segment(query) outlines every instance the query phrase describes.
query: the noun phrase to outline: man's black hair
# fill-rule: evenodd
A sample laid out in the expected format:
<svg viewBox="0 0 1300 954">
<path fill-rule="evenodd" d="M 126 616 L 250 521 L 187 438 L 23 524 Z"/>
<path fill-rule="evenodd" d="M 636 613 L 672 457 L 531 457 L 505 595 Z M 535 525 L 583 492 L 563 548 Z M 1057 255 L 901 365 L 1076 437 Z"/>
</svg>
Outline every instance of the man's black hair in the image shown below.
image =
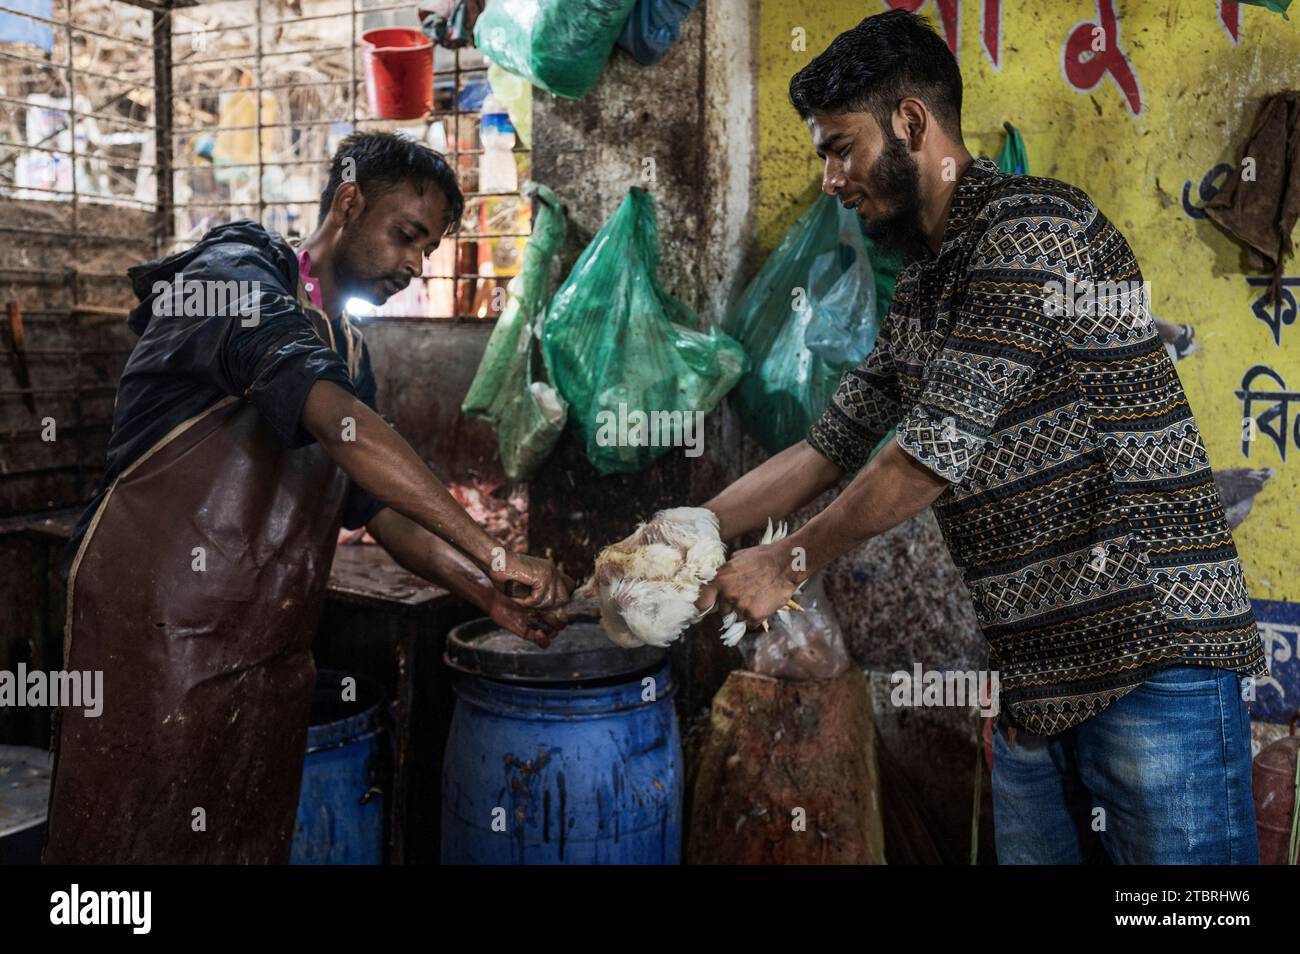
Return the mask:
<svg viewBox="0 0 1300 954">
<path fill-rule="evenodd" d="M 447 232 L 454 232 L 459 226 L 463 212 L 464 200 L 453 171 L 444 158 L 423 143 L 389 132 L 355 132 L 344 138 L 333 156 L 328 183 L 321 194 L 319 220 L 324 222 L 338 188 L 344 181 L 356 181 L 364 197 L 370 200 L 403 182 L 410 181 L 421 195 L 426 184 L 431 183 L 440 189 L 447 200 L 449 218 Z"/>
<path fill-rule="evenodd" d="M 866 18 L 856 26 L 836 37 L 828 48 L 792 77 L 789 89 L 790 101 L 805 121 L 815 112 L 834 114 L 861 110 L 873 114 L 888 135 L 890 118 L 901 100 L 911 95 L 922 100 L 949 134 L 960 139 L 962 81 L 957 62 L 945 42 L 923 18 L 899 9 Z"/>
</svg>

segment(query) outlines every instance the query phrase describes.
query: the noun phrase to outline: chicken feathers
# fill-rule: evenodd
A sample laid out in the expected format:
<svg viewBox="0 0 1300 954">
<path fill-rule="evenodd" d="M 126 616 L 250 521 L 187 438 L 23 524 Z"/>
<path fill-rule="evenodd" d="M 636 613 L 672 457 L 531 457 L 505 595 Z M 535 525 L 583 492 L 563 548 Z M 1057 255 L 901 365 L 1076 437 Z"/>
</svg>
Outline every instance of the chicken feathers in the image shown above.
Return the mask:
<svg viewBox="0 0 1300 954">
<path fill-rule="evenodd" d="M 626 539 L 603 549 L 597 558 L 592 583 L 600 608 L 602 624 L 611 641 L 625 648 L 648 645 L 665 648 L 705 614 L 695 608 L 702 586 L 710 581 L 726 559 L 726 548 L 720 540 L 716 515 L 704 508 L 679 507 L 661 511 Z"/>
<path fill-rule="evenodd" d="M 603 549 L 597 558 L 593 577 L 576 596 L 588 600 L 594 597 L 599 607 L 602 625 L 611 641 L 625 649 L 645 645 L 667 647 L 711 610 L 697 610 L 701 588 L 712 580 L 728 557 L 720 537 L 716 515 L 705 508 L 679 507 L 658 512 L 626 539 Z M 724 615 L 722 639 L 727 646 L 736 646 L 748 628 L 735 612 Z M 785 522 L 775 526 L 770 519 L 762 543 L 769 544 L 783 539 L 788 534 Z"/>
</svg>

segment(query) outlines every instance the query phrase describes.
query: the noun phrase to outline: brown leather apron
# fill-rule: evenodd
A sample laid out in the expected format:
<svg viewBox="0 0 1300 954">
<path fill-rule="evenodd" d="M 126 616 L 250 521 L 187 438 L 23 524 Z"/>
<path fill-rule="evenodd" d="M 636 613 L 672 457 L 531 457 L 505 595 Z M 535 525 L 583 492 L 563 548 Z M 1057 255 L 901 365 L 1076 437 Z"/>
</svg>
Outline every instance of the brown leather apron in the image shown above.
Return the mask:
<svg viewBox="0 0 1300 954">
<path fill-rule="evenodd" d="M 174 429 L 120 475 L 106 494 L 77 554 L 69 579 L 64 668 L 104 671 L 102 714 L 91 719 L 80 709 L 60 709 L 45 863 L 287 863 L 297 808 L 315 669 L 310 647 L 322 609 L 348 481 L 318 444 L 287 450 L 251 403 L 230 396 Z M 349 368 L 359 352 L 345 318 Z M 323 315 L 310 309 L 318 328 Z"/>
</svg>

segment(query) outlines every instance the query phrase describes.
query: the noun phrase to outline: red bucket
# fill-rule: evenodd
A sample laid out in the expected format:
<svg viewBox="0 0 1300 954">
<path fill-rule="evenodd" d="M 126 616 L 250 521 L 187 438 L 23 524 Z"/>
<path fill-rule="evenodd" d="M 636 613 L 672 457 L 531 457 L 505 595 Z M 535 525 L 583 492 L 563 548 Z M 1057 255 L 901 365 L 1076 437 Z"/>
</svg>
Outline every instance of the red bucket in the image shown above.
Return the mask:
<svg viewBox="0 0 1300 954">
<path fill-rule="evenodd" d="M 360 39 L 365 51 L 364 72 L 370 109 L 375 118 L 394 119 L 413 119 L 423 117 L 431 111 L 433 102 L 432 74 L 433 70 L 433 43 L 418 29 L 386 28 L 365 31 Z"/>
</svg>

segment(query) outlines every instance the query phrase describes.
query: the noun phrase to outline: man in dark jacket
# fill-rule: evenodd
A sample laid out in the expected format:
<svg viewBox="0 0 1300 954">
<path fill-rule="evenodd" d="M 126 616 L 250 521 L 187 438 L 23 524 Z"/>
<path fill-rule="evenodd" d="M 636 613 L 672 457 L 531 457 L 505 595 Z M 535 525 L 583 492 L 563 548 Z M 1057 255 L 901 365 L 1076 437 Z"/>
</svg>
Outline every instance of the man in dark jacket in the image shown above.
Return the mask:
<svg viewBox="0 0 1300 954">
<path fill-rule="evenodd" d="M 551 624 L 543 609 L 564 602 L 569 583 L 550 562 L 508 552 L 476 525 L 417 455 L 375 411 L 375 387 L 364 342 L 343 311 L 349 297 L 381 303 L 422 273 L 423 260 L 460 218 L 464 201 L 444 160 L 423 146 L 393 135 L 367 133 L 346 138 L 333 160 L 318 228 L 297 251 L 250 220 L 217 227 L 188 251 L 130 269 L 139 304 L 129 324 L 141 336 L 121 376 L 104 482 L 83 515 L 69 550 L 65 659 L 69 669 L 104 671 L 105 703 L 98 719 L 74 709 L 60 712 L 46 862 L 282 862 L 288 860 L 314 675 L 310 646 L 322 605 L 339 526 L 366 527 L 399 563 L 463 596 L 515 631 L 544 643 Z M 529 590 L 517 603 L 497 589 L 510 581 Z"/>
</svg>

